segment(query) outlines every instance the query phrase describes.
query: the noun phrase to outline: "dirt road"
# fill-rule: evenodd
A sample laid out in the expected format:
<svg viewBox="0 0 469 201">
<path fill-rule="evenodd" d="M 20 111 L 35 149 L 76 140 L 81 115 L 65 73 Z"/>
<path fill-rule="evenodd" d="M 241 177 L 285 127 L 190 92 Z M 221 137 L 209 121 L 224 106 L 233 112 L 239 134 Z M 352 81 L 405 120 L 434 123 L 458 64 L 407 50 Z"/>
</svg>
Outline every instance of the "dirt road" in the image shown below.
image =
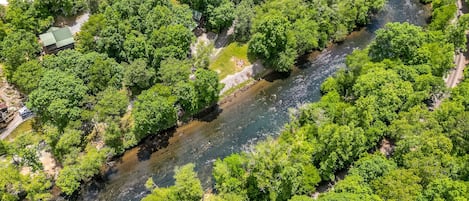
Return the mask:
<svg viewBox="0 0 469 201">
<path fill-rule="evenodd" d="M 463 77 L 463 73 L 464 69 L 468 62 L 463 54 L 464 53 L 458 53 L 460 54 L 456 55 L 455 60 L 456 67 L 450 71 L 450 73 L 445 81 L 447 87 L 449 88 L 453 88 L 457 86 L 462 79 Z"/>
<path fill-rule="evenodd" d="M 24 121 L 19 114 L 16 114 L 14 118 L 8 125 L 6 129 L 1 133 L 0 138 L 2 140 L 4 139 L 11 134 L 12 131 L 16 129 L 20 124 L 24 122 Z"/>
</svg>

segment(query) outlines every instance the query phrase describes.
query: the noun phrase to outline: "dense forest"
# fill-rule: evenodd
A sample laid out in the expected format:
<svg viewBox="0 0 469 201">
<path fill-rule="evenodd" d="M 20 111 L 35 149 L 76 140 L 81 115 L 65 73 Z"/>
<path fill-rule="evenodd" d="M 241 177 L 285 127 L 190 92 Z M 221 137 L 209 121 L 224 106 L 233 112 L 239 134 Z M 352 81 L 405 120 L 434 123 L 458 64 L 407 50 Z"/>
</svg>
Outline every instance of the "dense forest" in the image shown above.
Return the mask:
<svg viewBox="0 0 469 201">
<path fill-rule="evenodd" d="M 383 7 L 385 1 L 317 1 L 283 0 L 263 2 L 250 0 L 242 1 L 219 0 L 215 1 L 123 0 L 76 1 L 66 0 L 56 1 L 38 0 L 34 1 L 20 0 L 10 0 L 8 7 L 0 7 L 0 52 L 5 77 L 28 97 L 26 105 L 37 115 L 34 124 L 34 132 L 17 136 L 12 142 L 0 141 L 0 152 L 5 158 L 1 164 L 1 170 L 9 173 L 1 175 L 0 196 L 3 200 L 16 200 L 25 198 L 34 200 L 50 198 L 49 188 L 56 185 L 64 195 L 71 195 L 79 189 L 82 182 L 88 180 L 98 173 L 105 161 L 133 146 L 149 135 L 158 135 L 161 131 L 175 126 L 178 121 L 186 121 L 199 112 L 217 103 L 220 87 L 217 73 L 208 69 L 210 50 L 198 44 L 194 55 L 189 49 L 195 42 L 193 31 L 198 25 L 193 19 L 194 10 L 201 13 L 204 29 L 218 33 L 234 24 L 235 33 L 234 40 L 249 44 L 249 53 L 277 71 L 287 71 L 291 69 L 297 56 L 312 50 L 325 48 L 328 43 L 343 40 L 348 33 L 368 22 L 369 15 Z M 55 55 L 42 55 L 37 36 L 53 25 L 58 16 L 74 16 L 87 11 L 92 14 L 76 37 L 75 50 L 64 50 Z M 43 165 L 39 159 L 39 150 L 50 152 L 61 169 L 56 178 L 43 172 Z M 21 167 L 29 167 L 31 175 L 20 174 Z M 191 170 L 182 168 L 181 173 Z"/>
<path fill-rule="evenodd" d="M 71 198 L 83 182 L 89 181 L 107 161 L 151 135 L 159 136 L 162 132 L 216 104 L 221 87 L 217 73 L 209 69 L 211 48 L 197 44 L 193 30 L 201 25 L 205 30 L 219 33 L 233 25 L 234 29 L 233 40 L 248 44 L 248 54 L 274 70 L 284 72 L 291 70 L 297 57 L 313 50 L 321 50 L 332 42 L 342 41 L 352 31 L 368 23 L 371 15 L 384 7 L 385 0 L 212 0 L 58 0 L 10 0 L 7 7 L 0 6 L 0 53 L 4 76 L 28 98 L 26 104 L 36 115 L 33 132 L 17 136 L 13 141 L 0 141 L 0 200 L 50 200 L 52 186 L 57 186 L 66 198 Z M 209 200 L 310 200 L 319 182 L 335 180 L 337 172 L 347 171 L 348 175 L 328 192 L 320 196 L 319 200 L 467 200 L 469 172 L 468 136 L 466 131 L 469 81 L 465 80 L 459 87 L 451 91 L 451 96 L 432 112 L 427 109 L 448 92 L 441 77 L 453 66 L 453 52 L 465 50 L 467 40 L 463 32 L 469 27 L 469 17 L 463 16 L 456 25 L 450 23 L 457 9 L 452 0 L 426 1 L 433 4 L 433 20 L 426 29 L 407 24 L 391 23 L 378 32 L 375 40 L 366 50 L 358 50 L 347 57 L 347 67 L 322 84 L 323 97 L 320 102 L 308 104 L 291 114 L 291 120 L 278 139 L 269 139 L 253 147 L 251 151 L 232 155 L 215 163 L 213 174 L 216 181 L 216 194 L 207 195 Z M 58 16 L 75 16 L 87 11 L 92 14 L 76 37 L 75 49 L 62 51 L 55 55 L 43 55 L 37 37 L 53 25 Z M 145 200 L 200 200 L 204 194 L 192 164 L 175 169 L 175 186 L 159 189 L 150 179 L 146 186 L 153 191 Z M 51 153 L 60 170 L 56 176 L 45 173 L 39 157 L 41 149 Z M 386 155 L 379 153 L 377 146 L 384 139 L 395 144 L 393 152 Z M 193 20 L 195 11 L 202 14 L 202 25 Z M 30 170 L 30 174 L 19 173 L 25 167 Z"/>
<path fill-rule="evenodd" d="M 148 135 L 157 135 L 164 130 L 175 126 L 178 121 L 185 121 L 198 112 L 212 106 L 217 102 L 220 88 L 217 73 L 208 69 L 208 52 L 201 47 L 198 54 L 190 55 L 189 47 L 196 39 L 191 29 L 195 26 L 190 7 L 175 2 L 154 0 L 130 2 L 126 0 L 90 2 L 86 1 L 33 1 L 11 0 L 7 8 L 1 6 L 0 53 L 4 65 L 3 71 L 8 81 L 20 89 L 27 97 L 26 105 L 36 114 L 34 132 L 18 136 L 13 142 L 1 141 L 0 154 L 7 156 L 1 163 L 1 169 L 11 173 L 1 176 L 0 193 L 1 200 L 18 200 L 26 197 L 31 201 L 50 197 L 49 190 L 53 183 L 66 195 L 72 195 L 79 188 L 82 181 L 88 180 L 98 173 L 105 161 L 133 146 Z M 96 8 L 78 36 L 75 50 L 64 50 L 55 55 L 43 55 L 36 36 L 54 24 L 55 16 L 73 16 L 89 9 Z M 53 154 L 54 159 L 61 168 L 57 178 L 48 176 L 42 172 L 43 167 L 39 157 L 39 151 L 44 149 Z M 30 167 L 33 174 L 26 176 L 19 173 L 20 167 Z M 159 14 L 171 14 L 171 17 L 163 17 Z M 131 27 L 136 24 L 142 27 Z"/>
<path fill-rule="evenodd" d="M 278 139 L 267 139 L 245 152 L 233 154 L 215 162 L 213 172 L 216 194 L 204 195 L 191 163 L 175 170 L 175 185 L 165 188 L 156 188 L 150 178 L 146 186 L 153 191 L 143 200 L 199 200 L 204 196 L 205 200 L 280 200 L 303 201 L 311 200 L 319 183 L 323 181 L 336 181 L 336 175 L 340 172 L 347 172 L 346 176 L 326 192 L 319 195 L 319 201 L 360 200 L 469 200 L 469 168 L 468 102 L 469 79 L 465 79 L 459 86 L 451 90 L 447 89 L 442 78 L 453 66 L 453 52 L 465 50 L 466 39 L 463 32 L 468 28 L 469 16 L 463 15 L 457 24 L 449 23 L 457 10 L 452 1 L 433 3 L 433 20 L 426 29 L 406 23 L 390 23 L 376 33 L 376 39 L 365 49 L 356 51 L 347 57 L 346 67 L 323 83 L 321 89 L 323 96 L 319 102 L 307 104 L 291 114 L 291 118 Z M 438 107 L 435 102 L 449 93 L 450 97 L 444 100 Z M 391 144 L 387 149 L 381 146 L 384 141 Z M 467 69 L 464 77 L 469 76 Z"/>
</svg>

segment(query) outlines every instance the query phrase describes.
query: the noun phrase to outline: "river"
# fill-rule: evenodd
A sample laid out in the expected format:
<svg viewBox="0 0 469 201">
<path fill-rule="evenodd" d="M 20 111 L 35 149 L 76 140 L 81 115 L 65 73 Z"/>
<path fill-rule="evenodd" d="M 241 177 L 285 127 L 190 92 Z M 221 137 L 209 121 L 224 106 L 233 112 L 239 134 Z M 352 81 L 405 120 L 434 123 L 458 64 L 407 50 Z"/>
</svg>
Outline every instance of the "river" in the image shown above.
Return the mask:
<svg viewBox="0 0 469 201">
<path fill-rule="evenodd" d="M 345 56 L 357 48 L 363 48 L 367 46 L 374 36 L 374 32 L 388 22 L 408 22 L 419 25 L 425 25 L 429 13 L 428 8 L 423 6 L 416 0 L 388 0 L 385 9 L 373 18 L 370 24 L 362 30 L 353 33 L 342 43 L 333 46 L 316 55 L 310 57 L 309 61 L 295 69 L 289 77 L 269 80 L 261 80 L 248 90 L 240 94 L 230 103 L 222 105 L 218 112 L 209 116 L 204 120 L 193 121 L 177 129 L 169 139 L 168 143 L 158 149 L 154 146 L 155 140 L 148 140 L 137 147 L 127 151 L 101 178 L 84 186 L 79 199 L 84 200 L 122 201 L 139 200 L 149 192 L 145 190 L 144 184 L 151 175 L 158 186 L 167 186 L 173 184 L 173 167 L 191 163 L 196 164 L 196 169 L 205 189 L 214 186 L 211 174 L 213 163 L 217 158 L 222 158 L 232 153 L 240 151 L 269 136 L 276 137 L 288 119 L 288 108 L 296 108 L 305 103 L 317 101 L 320 97 L 320 84 L 340 68 L 344 67 Z"/>
</svg>

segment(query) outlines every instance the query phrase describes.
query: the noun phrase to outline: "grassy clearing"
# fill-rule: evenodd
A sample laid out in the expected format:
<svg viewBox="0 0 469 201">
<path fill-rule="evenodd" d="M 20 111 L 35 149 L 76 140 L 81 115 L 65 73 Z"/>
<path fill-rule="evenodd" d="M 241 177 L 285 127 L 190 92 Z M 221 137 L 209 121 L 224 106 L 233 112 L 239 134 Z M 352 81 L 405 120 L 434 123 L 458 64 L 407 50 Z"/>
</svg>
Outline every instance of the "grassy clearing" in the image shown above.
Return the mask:
<svg viewBox="0 0 469 201">
<path fill-rule="evenodd" d="M 5 140 L 7 140 L 9 141 L 14 139 L 15 137 L 24 133 L 28 133 L 33 131 L 32 125 L 33 123 L 33 118 L 32 118 L 25 121 L 21 124 L 14 130 L 12 132 L 9 136 L 7 136 Z"/>
<path fill-rule="evenodd" d="M 235 42 L 229 45 L 221 50 L 216 59 L 213 60 L 209 68 L 217 72 L 218 72 L 220 80 L 223 79 L 227 76 L 235 73 L 241 71 L 245 67 L 251 65 L 247 54 L 248 46 L 247 44 L 242 44 Z"/>
</svg>

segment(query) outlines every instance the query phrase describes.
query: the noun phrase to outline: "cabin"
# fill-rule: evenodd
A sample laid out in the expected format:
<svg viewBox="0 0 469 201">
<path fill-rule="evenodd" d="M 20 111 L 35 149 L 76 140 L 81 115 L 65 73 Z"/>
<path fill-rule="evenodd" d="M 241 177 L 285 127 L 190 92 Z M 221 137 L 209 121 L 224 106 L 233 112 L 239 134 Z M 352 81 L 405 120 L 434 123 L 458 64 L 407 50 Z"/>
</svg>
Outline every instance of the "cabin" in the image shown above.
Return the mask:
<svg viewBox="0 0 469 201">
<path fill-rule="evenodd" d="M 60 51 L 62 50 L 69 49 L 73 49 L 75 41 L 71 32 L 70 28 L 67 26 L 62 28 L 56 27 L 51 27 L 47 32 L 40 35 L 39 34 L 40 42 L 43 46 L 43 50 L 45 54 L 55 54 Z"/>
</svg>

